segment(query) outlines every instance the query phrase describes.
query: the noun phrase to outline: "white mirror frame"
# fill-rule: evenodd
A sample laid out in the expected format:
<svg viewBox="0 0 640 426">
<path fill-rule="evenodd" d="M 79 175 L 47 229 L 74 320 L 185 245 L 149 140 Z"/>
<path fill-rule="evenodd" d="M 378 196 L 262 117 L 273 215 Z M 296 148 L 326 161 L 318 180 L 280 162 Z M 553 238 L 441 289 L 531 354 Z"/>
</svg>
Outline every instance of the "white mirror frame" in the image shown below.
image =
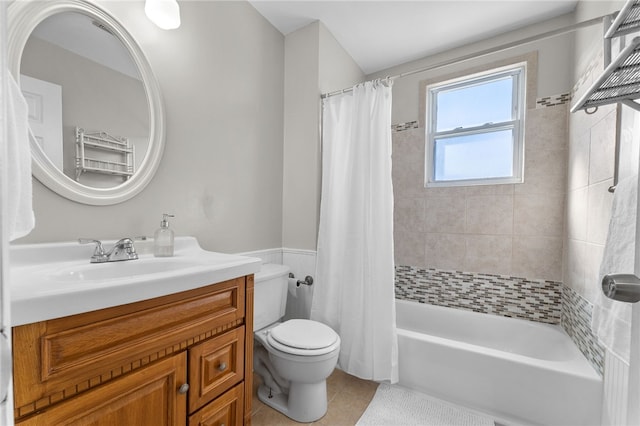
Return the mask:
<svg viewBox="0 0 640 426">
<path fill-rule="evenodd" d="M 109 205 L 123 202 L 138 194 L 152 179 L 158 167 L 163 154 L 165 137 L 163 104 L 159 85 L 146 58 L 139 45 L 121 23 L 100 7 L 86 0 L 50 0 L 32 2 L 28 1 L 14 1 L 8 8 L 8 38 L 7 53 L 10 70 L 16 82 L 20 82 L 20 67 L 22 53 L 29 37 L 37 25 L 49 16 L 64 12 L 78 12 L 95 18 L 105 23 L 128 50 L 140 73 L 144 85 L 150 113 L 150 139 L 146 154 L 135 174 L 121 185 L 109 188 L 94 188 L 79 183 L 65 175 L 49 159 L 31 134 L 32 175 L 50 189 L 62 196 L 80 203 L 92 205 Z"/>
</svg>

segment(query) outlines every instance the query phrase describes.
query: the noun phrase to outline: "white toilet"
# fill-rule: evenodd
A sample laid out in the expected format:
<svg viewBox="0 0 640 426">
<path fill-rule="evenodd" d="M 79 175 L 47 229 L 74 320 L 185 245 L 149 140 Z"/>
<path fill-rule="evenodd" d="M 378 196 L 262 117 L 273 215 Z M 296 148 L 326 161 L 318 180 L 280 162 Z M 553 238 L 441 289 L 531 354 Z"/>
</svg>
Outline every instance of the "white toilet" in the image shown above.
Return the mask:
<svg viewBox="0 0 640 426">
<path fill-rule="evenodd" d="M 254 304 L 254 370 L 263 379 L 258 391 L 258 396 L 261 401 L 292 419 L 301 422 L 312 422 L 324 416 L 327 410 L 326 378 L 333 372 L 337 362 L 340 348 L 340 337 L 329 327 L 316 321 L 297 319 L 280 322 L 285 312 L 287 294 L 289 267 L 275 264 L 263 264 L 260 272 L 255 274 Z"/>
</svg>

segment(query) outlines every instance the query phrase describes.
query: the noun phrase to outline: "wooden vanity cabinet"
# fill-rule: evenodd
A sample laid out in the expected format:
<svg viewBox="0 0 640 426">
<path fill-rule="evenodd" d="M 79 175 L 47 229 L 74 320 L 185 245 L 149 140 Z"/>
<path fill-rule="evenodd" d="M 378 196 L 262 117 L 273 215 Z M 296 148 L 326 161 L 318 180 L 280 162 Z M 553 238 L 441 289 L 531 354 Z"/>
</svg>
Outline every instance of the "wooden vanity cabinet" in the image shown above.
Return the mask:
<svg viewBox="0 0 640 426">
<path fill-rule="evenodd" d="M 169 357 L 84 393 L 68 401 L 55 405 L 39 414 L 28 418 L 16 424 L 27 426 L 76 425 L 152 425 L 165 426 L 186 424 L 186 395 L 175 391 L 177 383 L 185 383 L 186 373 L 186 358 L 184 353 Z"/>
<path fill-rule="evenodd" d="M 218 426 L 242 424 L 243 408 L 244 404 L 243 401 L 245 397 L 245 384 L 241 383 L 229 391 L 228 391 L 211 403 L 207 405 L 189 417 L 189 426 Z"/>
<path fill-rule="evenodd" d="M 253 274 L 209 286 L 143 301 L 62 318 L 13 327 L 14 398 L 16 424 L 21 426 L 66 424 L 83 425 L 250 425 L 252 381 L 253 329 Z"/>
</svg>

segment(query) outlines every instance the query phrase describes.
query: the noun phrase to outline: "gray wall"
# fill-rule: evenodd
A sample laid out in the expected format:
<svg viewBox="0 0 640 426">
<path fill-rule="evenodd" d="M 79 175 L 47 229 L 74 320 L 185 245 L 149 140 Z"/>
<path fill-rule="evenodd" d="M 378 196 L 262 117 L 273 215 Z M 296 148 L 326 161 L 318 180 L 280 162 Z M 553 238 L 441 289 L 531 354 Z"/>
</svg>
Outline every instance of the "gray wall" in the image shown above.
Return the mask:
<svg viewBox="0 0 640 426">
<path fill-rule="evenodd" d="M 285 41 L 285 69 L 284 152 L 283 209 L 283 246 L 298 248 L 315 249 L 316 227 L 318 216 L 317 207 L 319 200 L 317 173 L 319 138 L 317 127 L 319 112 L 318 88 L 319 58 L 318 50 L 319 42 L 319 22 L 315 22 L 286 36 Z"/>
<path fill-rule="evenodd" d="M 497 274 L 518 277 L 560 281 L 562 277 L 562 242 L 564 215 L 564 198 L 566 182 L 566 135 L 567 104 L 557 106 L 527 109 L 525 131 L 525 158 L 524 183 L 459 187 L 424 188 L 425 129 L 420 127 L 394 132 L 393 137 L 393 176 L 395 207 L 394 241 L 396 265 L 457 271 Z"/>
<path fill-rule="evenodd" d="M 573 37 L 571 33 L 558 37 L 518 46 L 510 49 L 489 54 L 478 56 L 482 52 L 539 34 L 564 27 L 573 23 L 573 15 L 569 14 L 542 23 L 513 31 L 503 35 L 431 56 L 372 74 L 367 78 L 381 78 L 427 67 L 431 67 L 468 56 L 473 56 L 473 59 L 405 77 L 395 80 L 393 90 L 393 117 L 391 121 L 395 124 L 418 120 L 420 103 L 418 87 L 421 81 L 468 70 L 478 66 L 534 51 L 538 51 L 538 76 L 536 97 L 566 93 L 571 87 L 571 71 L 573 66 L 571 54 L 573 47 Z"/>
<path fill-rule="evenodd" d="M 162 211 L 177 214 L 172 223 L 177 235 L 195 235 L 206 249 L 231 252 L 277 247 L 315 249 L 320 195 L 320 143 L 318 129 L 320 117 L 320 94 L 364 81 L 364 74 L 324 26 L 319 21 L 284 37 L 256 12 L 247 2 L 181 2 L 182 26 L 176 31 L 163 31 L 156 28 L 143 15 L 143 2 L 103 2 L 103 4 L 133 33 L 147 56 L 160 83 L 166 109 L 167 139 L 164 157 L 154 180 L 140 195 L 120 205 L 105 207 L 86 206 L 62 199 L 34 180 L 34 207 L 36 215 L 36 229 L 19 243 L 71 240 L 83 235 L 106 239 L 129 235 L 151 235 L 158 225 Z"/>
<path fill-rule="evenodd" d="M 349 55 L 339 44 L 322 23 L 315 22 L 285 36 L 285 132 L 283 204 L 283 247 L 315 250 L 319 217 L 321 158 L 319 127 L 321 106 L 320 94 L 351 86 L 364 80 L 365 76 Z"/>
<path fill-rule="evenodd" d="M 98 207 L 83 205 L 61 198 L 34 180 L 34 204 L 36 227 L 31 234 L 17 242 L 40 242 L 75 239 L 82 236 L 105 239 L 152 234 L 158 226 L 163 212 L 174 213 L 173 227 L 177 235 L 195 235 L 206 249 L 233 252 L 282 246 L 283 111 L 284 75 L 284 37 L 247 2 L 212 2 L 180 1 L 182 26 L 174 31 L 159 30 L 144 16 L 144 1 L 104 2 L 100 4 L 125 25 L 140 44 L 159 80 L 166 110 L 166 147 L 158 172 L 149 186 L 133 199 L 114 206 Z"/>
</svg>

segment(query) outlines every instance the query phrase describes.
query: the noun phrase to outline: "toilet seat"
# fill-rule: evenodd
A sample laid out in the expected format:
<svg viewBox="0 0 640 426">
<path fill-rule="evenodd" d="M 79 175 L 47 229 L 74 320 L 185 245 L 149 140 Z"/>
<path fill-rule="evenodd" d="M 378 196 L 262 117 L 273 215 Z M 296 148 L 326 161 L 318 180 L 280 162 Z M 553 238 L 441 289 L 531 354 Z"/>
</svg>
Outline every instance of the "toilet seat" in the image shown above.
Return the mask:
<svg viewBox="0 0 640 426">
<path fill-rule="evenodd" d="M 274 348 L 288 354 L 306 356 L 323 355 L 331 352 L 338 348 L 340 344 L 339 336 L 329 327 L 319 322 L 310 320 L 298 319 L 294 319 L 285 322 L 269 330 L 267 337 L 267 342 Z"/>
</svg>

